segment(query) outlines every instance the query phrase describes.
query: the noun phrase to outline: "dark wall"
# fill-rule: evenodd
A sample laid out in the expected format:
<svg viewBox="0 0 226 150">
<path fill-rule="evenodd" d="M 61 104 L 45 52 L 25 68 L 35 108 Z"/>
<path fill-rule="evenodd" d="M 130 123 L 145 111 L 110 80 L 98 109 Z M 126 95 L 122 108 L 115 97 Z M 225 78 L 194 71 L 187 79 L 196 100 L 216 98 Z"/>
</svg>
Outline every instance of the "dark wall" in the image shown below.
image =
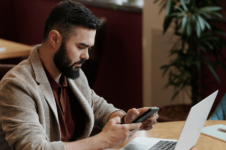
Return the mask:
<svg viewBox="0 0 226 150">
<path fill-rule="evenodd" d="M 220 79 L 220 83 L 217 82 L 213 75 L 210 71 L 206 66 L 203 66 L 202 70 L 201 71 L 201 84 L 203 87 L 201 91 L 201 93 L 204 99 L 206 97 L 216 90 L 219 90 L 219 92 L 215 101 L 214 106 L 213 104 L 213 109 L 216 108 L 219 103 L 226 92 L 226 70 L 222 69 L 224 68 L 218 67 L 216 68 L 216 72 L 218 75 Z M 221 60 L 226 63 L 226 48 L 223 48 L 222 50 L 222 54 L 221 58 L 222 58 Z M 223 30 L 225 32 L 226 32 L 226 28 L 225 30 L 226 23 L 220 23 L 216 25 Z M 214 61 L 214 57 L 212 56 L 208 56 L 208 57 Z M 204 88 L 207 87 L 209 88 Z M 225 39 L 226 41 L 226 38 Z"/>
<path fill-rule="evenodd" d="M 104 51 L 102 57 L 101 62 L 96 81 L 94 84 L 94 89 L 98 95 L 102 96 L 117 107 L 126 110 L 135 107 L 137 108 L 142 106 L 142 48 L 141 44 L 142 36 L 142 14 L 131 13 L 91 7 L 88 7 L 97 17 L 106 17 L 107 21 L 106 37 L 104 40 Z M 53 0 L 1 0 L 0 5 L 0 17 L 1 21 L 0 26 L 0 38 L 4 38 L 10 40 L 26 44 L 32 45 L 41 43 L 45 21 L 50 11 L 58 2 Z"/>
<path fill-rule="evenodd" d="M 142 18 L 141 14 L 128 13 L 124 12 L 116 11 L 106 9 L 90 8 L 97 16 L 105 16 L 108 21 L 107 26 L 107 30 L 106 34 L 107 36 L 106 40 L 104 44 L 104 51 L 103 56 L 101 60 L 100 71 L 98 75 L 97 79 L 94 85 L 94 89 L 96 89 L 96 92 L 105 97 L 111 102 L 118 106 L 118 107 L 123 106 L 126 110 L 133 107 L 138 108 L 142 106 L 142 45 L 141 47 L 142 36 L 141 32 L 142 28 Z"/>
<path fill-rule="evenodd" d="M 15 28 L 15 16 L 13 15 L 15 15 L 14 11 L 15 12 L 13 7 L 12 6 L 13 0 L 0 0 L 0 38 L 10 39 L 14 41 L 15 39 L 16 41 L 15 36 L 16 31 Z"/>
</svg>

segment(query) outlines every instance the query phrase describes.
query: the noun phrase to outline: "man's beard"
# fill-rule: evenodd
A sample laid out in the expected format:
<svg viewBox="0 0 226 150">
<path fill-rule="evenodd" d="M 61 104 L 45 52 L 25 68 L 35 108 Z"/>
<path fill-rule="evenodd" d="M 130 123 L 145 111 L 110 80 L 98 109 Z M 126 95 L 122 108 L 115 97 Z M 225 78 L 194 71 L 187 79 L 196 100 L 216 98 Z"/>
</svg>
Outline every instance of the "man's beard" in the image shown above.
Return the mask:
<svg viewBox="0 0 226 150">
<path fill-rule="evenodd" d="M 53 60 L 55 65 L 62 74 L 63 75 L 67 77 L 68 78 L 75 79 L 79 77 L 80 76 L 80 72 L 79 71 L 81 67 L 75 67 L 74 69 L 74 65 L 78 64 L 82 64 L 86 61 L 83 59 L 79 60 L 81 61 L 76 62 L 71 65 L 70 65 L 72 62 L 69 58 L 66 52 L 66 48 L 65 43 L 63 40 L 62 43 L 59 49 L 54 55 L 54 56 Z"/>
</svg>

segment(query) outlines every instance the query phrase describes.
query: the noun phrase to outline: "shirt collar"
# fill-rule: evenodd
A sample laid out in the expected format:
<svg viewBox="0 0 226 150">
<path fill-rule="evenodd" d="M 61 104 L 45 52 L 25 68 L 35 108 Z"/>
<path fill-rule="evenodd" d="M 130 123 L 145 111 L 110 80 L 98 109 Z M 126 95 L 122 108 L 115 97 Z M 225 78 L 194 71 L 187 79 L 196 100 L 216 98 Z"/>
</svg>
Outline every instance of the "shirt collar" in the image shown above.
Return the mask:
<svg viewBox="0 0 226 150">
<path fill-rule="evenodd" d="M 59 78 L 60 84 L 57 83 L 52 77 L 48 71 L 45 67 L 43 63 L 43 67 L 48 79 L 52 89 L 55 90 L 60 87 L 65 87 L 65 89 L 68 85 L 67 82 L 67 78 L 63 75 L 61 75 L 60 80 Z"/>
</svg>

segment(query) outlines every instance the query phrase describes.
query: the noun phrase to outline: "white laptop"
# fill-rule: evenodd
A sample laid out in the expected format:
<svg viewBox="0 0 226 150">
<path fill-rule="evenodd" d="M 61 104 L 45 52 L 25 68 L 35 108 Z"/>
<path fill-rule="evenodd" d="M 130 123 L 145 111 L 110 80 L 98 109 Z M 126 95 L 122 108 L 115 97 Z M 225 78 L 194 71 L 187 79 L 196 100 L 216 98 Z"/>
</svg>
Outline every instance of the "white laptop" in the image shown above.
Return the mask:
<svg viewBox="0 0 226 150">
<path fill-rule="evenodd" d="M 204 125 L 211 108 L 218 92 L 219 91 L 215 91 L 215 92 L 191 108 L 191 109 L 185 123 L 182 131 L 178 140 L 172 140 L 155 138 L 137 137 L 122 148 L 119 150 L 190 150 L 196 143 L 198 139 L 202 129 Z M 169 148 L 164 148 L 164 145 L 169 146 Z M 160 146 L 160 148 L 156 147 Z"/>
</svg>

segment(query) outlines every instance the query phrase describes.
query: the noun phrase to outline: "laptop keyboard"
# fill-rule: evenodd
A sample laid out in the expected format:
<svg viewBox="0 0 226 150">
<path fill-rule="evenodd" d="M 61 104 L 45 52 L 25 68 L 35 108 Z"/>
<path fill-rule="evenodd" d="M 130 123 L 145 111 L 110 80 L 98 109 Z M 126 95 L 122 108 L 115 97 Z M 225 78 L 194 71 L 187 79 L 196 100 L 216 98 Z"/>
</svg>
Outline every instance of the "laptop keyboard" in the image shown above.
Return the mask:
<svg viewBox="0 0 226 150">
<path fill-rule="evenodd" d="M 159 141 L 159 142 L 155 144 L 155 145 L 148 149 L 149 150 L 174 150 L 175 147 L 177 142 L 173 141 Z"/>
</svg>

